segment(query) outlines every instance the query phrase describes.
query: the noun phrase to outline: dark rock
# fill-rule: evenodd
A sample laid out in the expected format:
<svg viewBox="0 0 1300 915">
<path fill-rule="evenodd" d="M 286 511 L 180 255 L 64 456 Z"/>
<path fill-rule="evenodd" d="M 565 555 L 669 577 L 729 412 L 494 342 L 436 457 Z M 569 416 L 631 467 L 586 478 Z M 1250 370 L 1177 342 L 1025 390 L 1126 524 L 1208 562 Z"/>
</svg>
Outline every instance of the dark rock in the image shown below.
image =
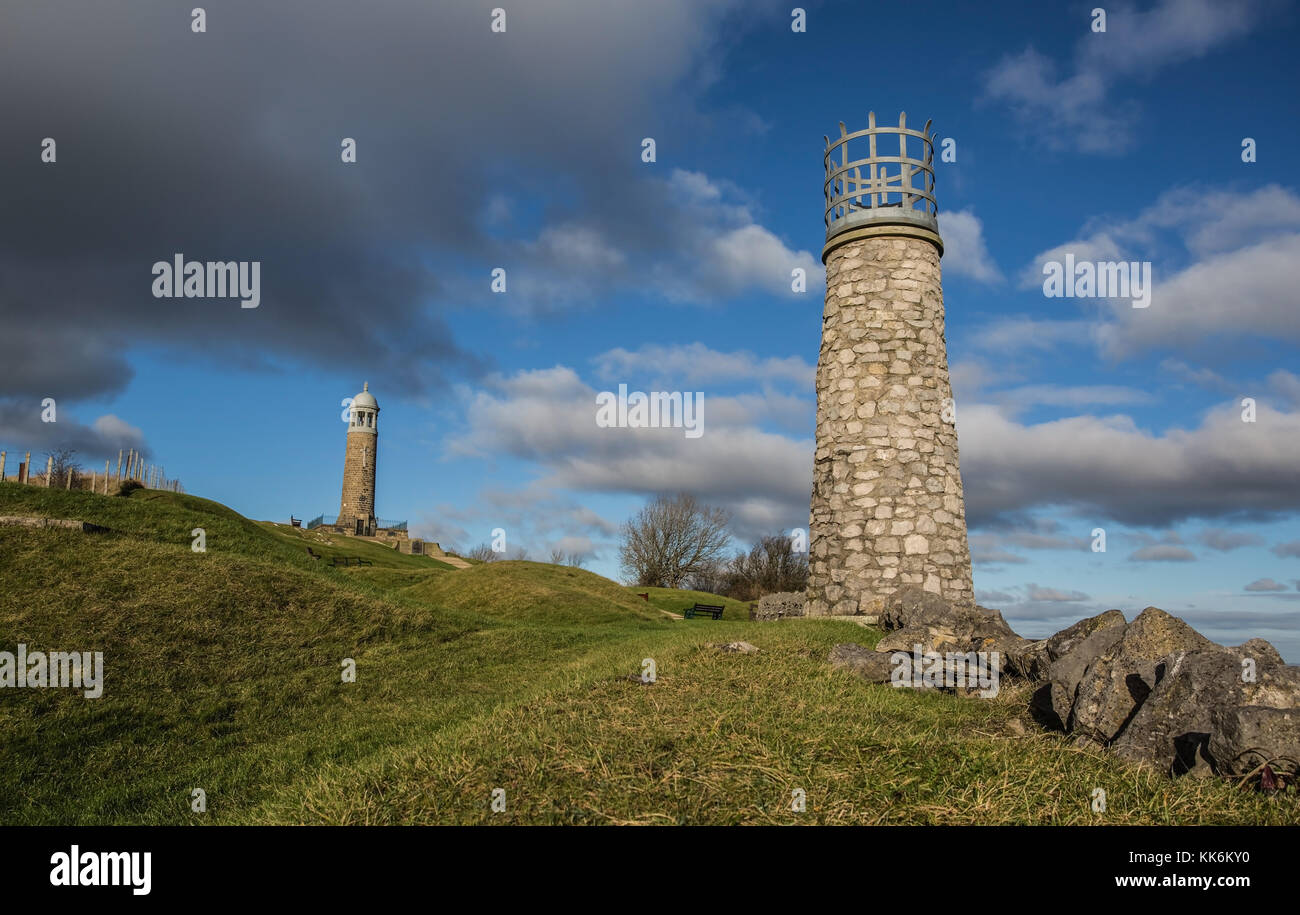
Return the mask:
<svg viewBox="0 0 1300 915">
<path fill-rule="evenodd" d="M 1047 639 L 1031 641 L 1026 639 L 1019 646 L 1006 646 L 1003 666 L 1008 674 L 1035 681 L 1045 680 L 1050 661 L 1047 656 Z"/>
<path fill-rule="evenodd" d="M 1300 711 L 1294 705 L 1284 708 L 1244 705 L 1212 709 L 1210 713 L 1208 753 L 1220 775 L 1241 777 L 1248 774 L 1265 762 L 1275 771 L 1283 770 L 1295 773 L 1300 767 Z"/>
<path fill-rule="evenodd" d="M 1118 641 L 1089 664 L 1077 684 L 1068 716 L 1061 716 L 1068 730 L 1086 740 L 1105 746 L 1118 736 L 1155 688 L 1164 671 L 1162 660 L 1175 652 L 1211 649 L 1224 650 L 1181 620 L 1157 608 L 1149 607 L 1125 628 L 1111 627 L 1094 633 L 1052 667 L 1054 682 L 1058 665 L 1071 660 L 1089 641 L 1110 633 L 1119 633 Z M 1054 690 L 1053 707 L 1060 716 L 1069 693 L 1066 680 L 1059 703 Z"/>
<path fill-rule="evenodd" d="M 1068 654 L 1089 636 L 1099 630 L 1127 625 L 1123 615 L 1119 610 L 1109 610 L 1101 614 L 1084 619 L 1046 639 L 1017 646 L 1008 646 L 1007 671 L 1013 675 L 1036 681 L 1048 680 L 1051 664 Z"/>
<path fill-rule="evenodd" d="M 891 658 L 891 654 L 872 650 L 856 643 L 845 643 L 834 646 L 829 655 L 829 661 L 833 667 L 848 670 L 865 680 L 874 683 L 890 683 L 893 665 Z"/>
<path fill-rule="evenodd" d="M 938 595 L 915 586 L 909 586 L 898 590 L 886 599 L 879 620 L 881 627 L 887 631 L 897 630 L 910 626 L 924 626 L 950 623 L 955 610 L 948 602 Z"/>
<path fill-rule="evenodd" d="M 999 611 L 977 606 L 954 606 L 939 596 L 910 585 L 889 596 L 882 610 L 879 623 L 889 634 L 877 650 L 912 650 L 919 643 L 924 651 L 957 652 L 1018 650 L 1028 642 L 1017 635 L 1005 621 Z"/>
<path fill-rule="evenodd" d="M 1079 683 L 1090 666 L 1114 647 L 1124 633 L 1124 627 L 1109 627 L 1096 630 L 1082 640 L 1073 644 L 1071 650 L 1051 663 L 1048 668 L 1047 683 L 1036 692 L 1031 703 L 1045 725 L 1062 730 L 1068 729 L 1071 711 L 1073 707 Z"/>
<path fill-rule="evenodd" d="M 1259 638 L 1253 638 L 1231 649 L 1244 657 L 1253 659 L 1258 667 L 1269 666 L 1285 666 L 1285 662 L 1275 647 L 1266 640 Z"/>
<path fill-rule="evenodd" d="M 923 652 L 945 652 L 958 650 L 958 635 L 950 625 L 911 625 L 887 633 L 876 645 L 876 652 L 886 652 L 903 651 L 914 654 L 915 646 L 920 645 Z"/>
<path fill-rule="evenodd" d="M 1300 740 L 1300 719 L 1261 715 L 1243 709 L 1274 709 L 1293 712 L 1300 703 L 1300 670 L 1277 665 L 1257 666 L 1248 680 L 1240 648 L 1215 647 L 1203 650 L 1177 652 L 1163 659 L 1156 667 L 1157 685 L 1113 743 L 1116 753 L 1127 761 L 1152 763 L 1178 776 L 1193 770 L 1205 759 L 1221 774 L 1234 774 L 1240 754 L 1254 746 L 1277 755 L 1289 755 Z M 1211 746 L 1217 714 L 1220 718 L 1218 752 Z"/>
</svg>

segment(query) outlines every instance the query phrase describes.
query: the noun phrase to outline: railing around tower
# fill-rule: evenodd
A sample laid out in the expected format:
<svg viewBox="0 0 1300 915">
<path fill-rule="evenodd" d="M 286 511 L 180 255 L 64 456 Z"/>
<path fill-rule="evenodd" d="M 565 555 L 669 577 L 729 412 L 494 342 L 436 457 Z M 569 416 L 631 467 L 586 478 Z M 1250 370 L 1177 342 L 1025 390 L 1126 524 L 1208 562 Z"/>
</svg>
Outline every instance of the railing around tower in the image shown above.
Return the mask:
<svg viewBox="0 0 1300 915">
<path fill-rule="evenodd" d="M 825 136 L 824 219 L 827 239 L 854 227 L 872 224 L 911 224 L 937 232 L 937 202 L 934 195 L 934 137 L 930 133 L 931 120 L 919 131 L 906 127 L 906 112 L 900 115 L 898 126 L 877 126 L 874 112 L 869 112 L 867 129 L 849 133 L 840 121 L 840 137 L 833 143 Z M 896 137 L 898 155 L 886 154 Z M 850 143 L 858 155 L 865 149 L 865 157 L 851 158 Z"/>
<path fill-rule="evenodd" d="M 303 525 L 308 530 L 323 526 L 331 526 L 338 523 L 338 516 L 321 514 Z M 376 528 L 406 532 L 409 524 L 406 520 L 398 521 L 383 519 L 376 519 Z"/>
</svg>

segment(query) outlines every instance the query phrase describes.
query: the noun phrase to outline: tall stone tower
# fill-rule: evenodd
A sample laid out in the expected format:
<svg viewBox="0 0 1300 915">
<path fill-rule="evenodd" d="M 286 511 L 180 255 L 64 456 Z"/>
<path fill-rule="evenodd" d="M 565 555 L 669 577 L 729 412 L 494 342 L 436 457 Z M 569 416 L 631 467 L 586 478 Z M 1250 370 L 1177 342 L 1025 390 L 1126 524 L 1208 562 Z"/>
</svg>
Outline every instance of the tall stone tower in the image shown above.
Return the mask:
<svg viewBox="0 0 1300 915">
<path fill-rule="evenodd" d="M 975 603 L 944 334 L 945 322 L 940 266 L 943 244 L 938 231 L 930 121 L 921 132 L 907 128 L 905 112 L 896 126 L 878 127 L 871 112 L 867 129 L 848 134 L 841 122 L 838 141 L 825 138 L 826 296 L 817 377 L 816 448 L 810 526 L 809 615 L 877 613 L 889 593 L 914 584 L 961 605 Z M 860 158 L 850 157 L 850 142 Z"/>
<path fill-rule="evenodd" d="M 365 536 L 374 536 L 377 526 L 375 511 L 377 445 L 377 418 L 379 407 L 373 395 L 368 392 L 368 381 L 360 393 L 356 394 L 350 408 L 340 509 L 336 526 L 350 533 Z"/>
</svg>

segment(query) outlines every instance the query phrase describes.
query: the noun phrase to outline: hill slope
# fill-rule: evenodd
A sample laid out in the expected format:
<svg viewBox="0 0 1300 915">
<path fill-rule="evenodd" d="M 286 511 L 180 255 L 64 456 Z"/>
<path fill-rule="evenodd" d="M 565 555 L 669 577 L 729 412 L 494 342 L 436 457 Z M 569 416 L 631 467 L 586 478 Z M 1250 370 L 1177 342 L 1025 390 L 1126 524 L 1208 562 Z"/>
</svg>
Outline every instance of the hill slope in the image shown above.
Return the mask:
<svg viewBox="0 0 1300 915">
<path fill-rule="evenodd" d="M 339 569 L 309 559 L 300 534 L 252 522 L 215 503 L 189 496 L 137 491 L 129 499 L 43 490 L 0 483 L 0 514 L 80 518 L 110 527 L 104 534 L 0 526 L 0 649 L 103 651 L 104 697 L 92 700 L 71 689 L 0 689 L 0 823 L 757 822 L 1035 823 L 1298 822 L 1295 797 L 1266 798 L 1206 780 L 1172 782 L 1029 729 L 1021 732 L 1025 699 L 1009 690 L 987 704 L 868 685 L 825 665 L 826 654 L 836 642 L 873 640 L 872 632 L 834 620 L 746 621 L 673 620 L 654 605 L 699 597 L 656 593 L 651 604 L 593 573 L 536 563 L 503 561 L 452 573 L 371 544 L 338 542 L 329 549 L 376 550 L 374 567 Z M 741 638 L 762 648 L 757 655 L 724 654 L 709 645 Z M 1089 810 L 1090 791 L 1104 785 L 1110 806 L 1103 820 Z M 659 673 L 653 686 L 632 680 L 649 657 Z M 807 791 L 808 811 L 796 815 L 788 806 L 795 787 Z M 489 812 L 490 791 L 507 791 L 507 812 Z M 207 553 L 192 552 L 190 531 L 207 530 Z M 191 791 L 206 792 L 208 812 L 191 813 Z M 356 662 L 356 682 L 342 682 L 345 658 Z"/>
<path fill-rule="evenodd" d="M 442 606 L 455 607 L 515 620 L 545 621 L 553 624 L 568 623 L 579 625 L 637 620 L 662 621 L 666 615 L 635 596 L 622 586 L 586 570 L 564 566 L 525 561 L 499 561 L 475 565 L 451 575 L 431 578 L 404 591 L 405 596 Z"/>
</svg>

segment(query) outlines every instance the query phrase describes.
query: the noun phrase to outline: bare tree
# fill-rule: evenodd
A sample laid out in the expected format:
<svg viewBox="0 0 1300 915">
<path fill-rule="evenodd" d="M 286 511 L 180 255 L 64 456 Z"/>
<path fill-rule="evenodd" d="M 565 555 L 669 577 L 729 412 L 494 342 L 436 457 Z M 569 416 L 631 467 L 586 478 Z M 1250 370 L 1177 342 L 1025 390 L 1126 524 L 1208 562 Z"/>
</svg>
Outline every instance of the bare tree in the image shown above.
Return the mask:
<svg viewBox="0 0 1300 915">
<path fill-rule="evenodd" d="M 806 590 L 808 575 L 808 554 L 796 553 L 789 537 L 779 533 L 761 538 L 748 553 L 737 553 L 727 567 L 726 595 L 742 601 L 756 600 L 764 594 Z"/>
<path fill-rule="evenodd" d="M 727 593 L 730 582 L 729 565 L 720 561 L 714 561 L 702 565 L 700 569 L 692 573 L 686 580 L 686 588 L 693 590 L 723 595 Z"/>
<path fill-rule="evenodd" d="M 646 505 L 636 516 L 624 524 L 620 561 L 624 574 L 638 585 L 678 588 L 689 577 L 721 558 L 729 539 L 726 527 L 730 519 L 724 510 L 699 504 L 692 496 L 683 493 L 672 497 L 659 496 Z"/>
<path fill-rule="evenodd" d="M 563 550 L 556 548 L 551 548 L 549 562 L 552 564 L 559 565 L 564 564 L 566 556 Z"/>
<path fill-rule="evenodd" d="M 47 453 L 47 457 L 52 459 L 52 467 L 50 485 L 57 488 L 64 488 L 68 482 L 69 475 L 71 475 L 74 481 L 82 469 L 80 464 L 74 460 L 75 450 L 69 449 L 60 449 Z"/>
<path fill-rule="evenodd" d="M 564 561 L 566 565 L 575 568 L 582 568 L 586 561 L 586 556 L 575 552 L 567 554 Z"/>
<path fill-rule="evenodd" d="M 481 543 L 470 550 L 465 555 L 465 559 L 474 560 L 486 563 L 496 561 L 501 558 L 501 555 L 493 551 L 490 545 L 486 543 Z"/>
</svg>

